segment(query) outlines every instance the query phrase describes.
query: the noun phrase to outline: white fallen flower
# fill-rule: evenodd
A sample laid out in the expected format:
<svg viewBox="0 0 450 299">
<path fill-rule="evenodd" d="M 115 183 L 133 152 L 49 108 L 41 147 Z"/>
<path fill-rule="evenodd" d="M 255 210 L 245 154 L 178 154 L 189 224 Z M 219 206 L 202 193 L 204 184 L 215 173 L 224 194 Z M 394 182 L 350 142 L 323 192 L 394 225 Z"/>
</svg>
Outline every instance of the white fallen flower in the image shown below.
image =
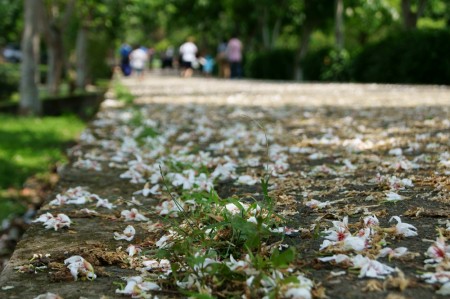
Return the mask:
<svg viewBox="0 0 450 299">
<path fill-rule="evenodd" d="M 224 164 L 218 164 L 215 169 L 211 174 L 211 177 L 215 179 L 216 178 L 223 180 L 229 179 L 234 177 L 237 165 L 232 162 L 228 162 Z"/>
<path fill-rule="evenodd" d="M 99 197 L 95 198 L 98 200 L 96 204 L 96 207 L 104 207 L 108 209 L 112 209 L 116 207 L 114 204 L 110 203 L 108 199 L 103 199 Z"/>
<path fill-rule="evenodd" d="M 401 235 L 407 237 L 411 237 L 416 236 L 418 235 L 416 227 L 410 224 L 402 222 L 399 216 L 394 216 L 390 218 L 389 222 L 391 222 L 394 218 L 397 222 L 397 223 L 395 227 L 396 231 L 394 232 L 398 235 Z"/>
<path fill-rule="evenodd" d="M 34 222 L 42 222 L 43 224 L 46 229 L 50 229 L 52 228 L 56 231 L 61 228 L 66 227 L 70 227 L 71 222 L 70 218 L 66 215 L 61 213 L 54 217 L 51 213 L 47 213 L 40 216 L 40 217 L 33 221 Z"/>
<path fill-rule="evenodd" d="M 48 220 L 53 218 L 53 215 L 51 213 L 47 212 L 48 213 L 44 214 L 41 215 L 36 219 L 31 222 L 42 222 L 44 223 L 48 221 Z"/>
<path fill-rule="evenodd" d="M 80 256 L 72 256 L 64 261 L 64 263 L 70 271 L 75 280 L 77 280 L 79 276 L 87 278 L 89 280 L 93 280 L 97 277 L 95 273 L 94 274 L 94 269 L 92 265 L 82 257 Z"/>
<path fill-rule="evenodd" d="M 101 164 L 96 161 L 95 161 L 88 159 L 83 159 L 79 158 L 74 164 L 73 162 L 73 167 L 78 168 L 91 170 L 100 171 L 102 170 L 102 168 Z"/>
<path fill-rule="evenodd" d="M 298 275 L 297 278 L 298 282 L 294 282 L 290 283 L 286 286 L 287 290 L 283 293 L 283 298 L 298 299 L 309 299 L 313 298 L 311 291 L 314 284 L 311 280 L 307 278 L 302 275 Z"/>
<path fill-rule="evenodd" d="M 137 254 L 139 254 L 142 250 L 142 249 L 134 245 L 131 244 L 127 247 L 126 252 L 130 255 L 128 256 L 132 257 Z"/>
<path fill-rule="evenodd" d="M 141 194 L 145 197 L 148 197 L 150 194 L 155 195 L 162 194 L 158 191 L 159 189 L 159 185 L 157 184 L 150 188 L 150 184 L 147 182 L 142 190 L 139 190 L 133 193 L 134 195 L 138 195 Z"/>
<path fill-rule="evenodd" d="M 450 282 L 446 282 L 448 283 L 443 284 L 439 290 L 435 292 L 437 293 L 435 294 L 444 295 L 442 296 L 449 295 L 450 295 Z"/>
<path fill-rule="evenodd" d="M 130 201 L 128 201 L 126 202 L 127 206 L 130 206 L 134 205 L 138 206 L 142 206 L 142 203 L 133 196 Z"/>
<path fill-rule="evenodd" d="M 319 258 L 317 259 L 323 262 L 328 262 L 332 261 L 338 264 L 341 263 L 346 262 L 350 262 L 351 260 L 352 259 L 348 256 L 344 254 L 339 254 L 335 255 L 326 257 Z"/>
<path fill-rule="evenodd" d="M 391 155 L 397 156 L 401 156 L 403 153 L 402 149 L 400 148 L 395 148 L 390 150 L 389 150 L 388 154 Z"/>
<path fill-rule="evenodd" d="M 285 235 L 286 235 L 290 236 L 299 232 L 299 229 L 296 229 L 285 226 L 280 226 L 282 227 L 272 228 L 268 229 L 272 232 L 277 233 L 282 233 Z M 250 222 L 252 222 L 248 220 L 251 218 L 256 218 L 253 216 L 246 221 Z M 255 224 L 258 222 L 254 222 Z M 263 225 L 265 225 L 264 223 Z"/>
<path fill-rule="evenodd" d="M 151 270 L 160 268 L 159 267 L 159 263 L 156 259 L 152 259 L 150 260 L 144 260 L 142 263 L 145 268 L 144 269 L 148 271 Z"/>
<path fill-rule="evenodd" d="M 343 241 L 343 249 L 346 250 L 362 251 L 363 250 L 366 248 L 366 239 L 365 237 L 353 236 L 347 236 Z"/>
<path fill-rule="evenodd" d="M 450 246 L 446 244 L 446 240 L 444 237 L 440 237 L 436 239 L 436 240 L 428 249 L 425 255 L 431 258 L 424 261 L 426 263 L 439 263 L 443 261 L 445 259 L 449 259 L 450 261 Z"/>
<path fill-rule="evenodd" d="M 234 255 L 230 255 L 229 261 L 225 263 L 230 270 L 233 271 L 244 271 L 250 267 L 250 263 L 251 264 L 249 255 L 248 254 L 245 256 L 245 260 L 237 260 L 232 256 Z"/>
<path fill-rule="evenodd" d="M 86 208 L 81 209 L 79 211 L 83 213 L 96 215 L 99 214 L 97 211 Z"/>
<path fill-rule="evenodd" d="M 247 221 L 248 222 L 256 224 L 258 223 L 256 217 L 254 216 L 252 216 L 248 218 Z"/>
<path fill-rule="evenodd" d="M 64 195 L 58 194 L 57 194 L 55 199 L 49 202 L 49 205 L 54 206 L 61 206 L 67 203 L 68 199 L 68 197 Z"/>
<path fill-rule="evenodd" d="M 130 209 L 132 210 L 123 210 L 121 213 L 121 217 L 122 215 L 125 219 L 125 221 L 148 221 L 149 219 L 143 215 L 139 213 L 139 211 L 135 208 Z"/>
<path fill-rule="evenodd" d="M 124 289 L 116 289 L 115 293 L 120 294 L 131 295 L 133 299 L 134 298 L 142 298 L 146 291 L 158 290 L 162 289 L 155 283 L 147 281 L 144 281 L 142 277 L 140 276 L 132 276 L 134 277 L 130 277 L 126 278 L 127 284 Z"/>
<path fill-rule="evenodd" d="M 311 291 L 311 287 L 294 287 L 290 288 L 285 292 L 283 297 L 285 298 L 296 299 L 310 299 L 312 298 Z"/>
<path fill-rule="evenodd" d="M 252 275 L 252 276 L 249 277 L 246 281 L 247 286 L 251 287 L 255 278 L 256 277 Z"/>
<path fill-rule="evenodd" d="M 376 278 L 384 278 L 385 276 L 395 272 L 395 269 L 379 262 L 363 256 L 359 254 L 351 259 L 355 268 L 359 268 L 360 270 L 359 278 L 367 277 Z"/>
<path fill-rule="evenodd" d="M 312 200 L 306 201 L 305 204 L 308 207 L 313 209 L 318 208 L 316 209 L 321 209 L 331 205 L 331 201 L 321 202 L 317 200 L 313 199 Z"/>
<path fill-rule="evenodd" d="M 395 176 L 393 176 L 388 179 L 388 181 L 389 185 L 392 190 L 402 190 L 406 188 L 404 187 L 412 187 L 414 186 L 411 179 L 403 178 L 405 179 L 400 179 Z"/>
<path fill-rule="evenodd" d="M 142 263 L 144 267 L 144 270 L 148 271 L 159 270 L 160 270 L 166 273 L 167 275 L 170 271 L 171 273 L 171 264 L 169 260 L 165 259 L 161 259 L 160 261 L 153 259 L 149 260 L 144 260 Z"/>
<path fill-rule="evenodd" d="M 169 230 L 169 233 L 165 235 L 162 236 L 155 244 L 158 248 L 162 249 L 163 248 L 170 248 L 173 244 L 172 240 L 176 235 L 175 231 Z"/>
<path fill-rule="evenodd" d="M 256 184 L 258 181 L 258 180 L 249 175 L 241 175 L 243 176 L 239 176 L 237 182 L 239 184 L 252 186 Z"/>
<path fill-rule="evenodd" d="M 348 216 L 345 216 L 342 221 L 332 221 L 333 227 L 330 228 L 323 231 L 323 233 L 328 234 L 324 238 L 331 241 L 342 241 L 346 238 L 351 235 L 348 228 Z"/>
<path fill-rule="evenodd" d="M 251 167 L 256 167 L 260 165 L 260 157 L 251 157 L 253 158 L 248 158 L 246 161 L 247 165 Z"/>
<path fill-rule="evenodd" d="M 327 155 L 321 152 L 315 152 L 317 153 L 313 153 L 308 156 L 308 159 L 312 160 L 316 160 L 326 158 L 327 156 Z"/>
<path fill-rule="evenodd" d="M 372 228 L 378 226 L 379 226 L 379 222 L 378 218 L 374 215 L 372 215 L 364 217 L 363 222 L 365 227 L 368 228 Z"/>
<path fill-rule="evenodd" d="M 389 247 L 387 247 L 382 249 L 381 249 L 378 255 L 378 257 L 383 257 L 388 256 L 389 259 L 394 258 L 399 258 L 403 256 L 407 253 L 408 253 L 408 248 L 404 247 L 400 247 L 393 249 Z"/>
<path fill-rule="evenodd" d="M 167 176 L 172 182 L 173 186 L 182 186 L 183 191 L 184 190 L 189 190 L 193 188 L 194 187 L 195 179 L 195 171 L 191 169 L 183 170 L 183 174 L 177 173 L 171 173 L 167 174 Z"/>
<path fill-rule="evenodd" d="M 33 298 L 34 299 L 63 299 L 62 297 L 56 294 L 49 292 L 48 292 L 44 294 L 41 294 Z"/>
<path fill-rule="evenodd" d="M 421 278 L 427 283 L 433 284 L 438 283 L 445 284 L 449 282 L 450 282 L 450 271 L 440 271 L 436 272 L 428 272 L 423 274 L 419 276 Z"/>
<path fill-rule="evenodd" d="M 389 201 L 396 201 L 403 200 L 404 198 L 404 197 L 396 193 L 391 191 L 391 192 L 386 193 L 386 200 Z"/>
<path fill-rule="evenodd" d="M 225 208 L 233 215 L 235 215 L 241 213 L 241 208 L 237 205 L 234 203 L 229 203 L 225 205 Z M 248 210 L 249 206 L 249 205 L 244 203 L 240 203 L 242 207 L 244 212 Z"/>
<path fill-rule="evenodd" d="M 343 167 L 346 169 L 352 171 L 356 170 L 358 168 L 353 164 L 352 164 L 350 160 L 346 159 L 344 159 L 343 162 L 345 166 Z"/>
<path fill-rule="evenodd" d="M 162 216 L 169 215 L 173 217 L 177 217 L 178 216 L 178 212 L 182 212 L 184 210 L 185 204 L 185 203 L 180 200 L 173 201 L 175 200 L 171 199 L 162 202 L 155 208 L 158 213 L 158 214 Z"/>
<path fill-rule="evenodd" d="M 124 230 L 122 234 L 120 234 L 116 232 L 114 232 L 114 239 L 117 240 L 123 240 L 130 241 L 134 238 L 136 231 L 134 227 L 130 225 L 128 225 Z"/>
</svg>

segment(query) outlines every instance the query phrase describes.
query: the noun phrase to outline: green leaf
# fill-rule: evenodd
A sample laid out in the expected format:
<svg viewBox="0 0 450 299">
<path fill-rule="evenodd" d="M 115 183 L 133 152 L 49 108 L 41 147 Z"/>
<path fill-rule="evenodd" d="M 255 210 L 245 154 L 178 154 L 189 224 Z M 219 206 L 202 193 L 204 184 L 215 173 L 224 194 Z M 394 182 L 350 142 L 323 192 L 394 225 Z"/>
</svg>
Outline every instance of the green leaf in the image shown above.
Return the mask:
<svg viewBox="0 0 450 299">
<path fill-rule="evenodd" d="M 213 297 L 207 294 L 191 293 L 189 294 L 189 298 L 202 299 L 213 299 L 216 297 Z"/>
<path fill-rule="evenodd" d="M 259 247 L 261 244 L 261 240 L 259 235 L 257 234 L 252 234 L 254 235 L 249 235 L 245 243 L 245 244 L 250 250 L 253 249 L 259 248 Z"/>
<path fill-rule="evenodd" d="M 279 250 L 275 250 L 272 255 L 271 257 L 271 261 L 276 268 L 280 268 L 287 267 L 295 258 L 295 250 L 293 247 L 289 247 L 289 248 L 281 252 Z"/>
</svg>

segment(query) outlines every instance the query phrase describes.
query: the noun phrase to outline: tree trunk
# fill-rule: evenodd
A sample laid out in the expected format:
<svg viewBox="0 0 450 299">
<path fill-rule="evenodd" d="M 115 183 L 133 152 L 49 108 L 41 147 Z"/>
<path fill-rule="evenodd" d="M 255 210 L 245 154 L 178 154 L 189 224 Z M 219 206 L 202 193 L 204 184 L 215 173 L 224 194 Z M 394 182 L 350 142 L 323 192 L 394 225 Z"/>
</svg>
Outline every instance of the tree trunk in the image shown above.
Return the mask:
<svg viewBox="0 0 450 299">
<path fill-rule="evenodd" d="M 47 88 L 50 95 L 57 95 L 62 78 L 65 61 L 63 39 L 63 34 L 73 13 L 74 9 L 75 0 L 68 0 L 65 5 L 64 15 L 52 15 L 53 11 L 59 11 L 52 6 L 51 6 L 43 19 L 43 25 L 45 33 L 45 37 L 48 50 L 48 63 L 47 84 Z M 42 1 L 35 0 L 43 5 Z"/>
<path fill-rule="evenodd" d="M 88 38 L 87 40 L 88 31 L 85 26 L 81 26 L 78 31 L 77 35 L 76 48 L 76 87 L 79 89 L 84 90 L 86 85 L 87 71 L 87 46 Z"/>
<path fill-rule="evenodd" d="M 270 48 L 270 35 L 268 23 L 268 14 L 267 9 L 265 6 L 262 16 L 262 21 L 261 19 L 262 27 L 262 36 L 263 46 L 265 50 L 271 49 Z"/>
<path fill-rule="evenodd" d="M 19 113 L 25 115 L 39 115 L 42 113 L 42 109 L 35 78 L 37 68 L 37 64 L 35 60 L 35 50 L 34 48 L 36 36 L 38 35 L 38 6 L 37 8 L 38 2 L 34 0 L 24 0 L 24 30 L 21 43 L 22 55 L 21 71 L 20 90 L 20 94 Z"/>
<path fill-rule="evenodd" d="M 302 61 L 308 52 L 310 39 L 313 29 L 312 25 L 308 24 L 305 24 L 303 28 L 302 33 L 300 40 L 300 47 L 297 55 L 296 58 L 295 80 L 298 81 L 303 81 L 304 79 L 302 65 L 301 66 Z"/>
<path fill-rule="evenodd" d="M 426 1 L 427 0 L 418 0 L 417 11 L 413 12 L 411 8 L 411 0 L 402 0 L 401 5 L 402 15 L 404 28 L 408 30 L 416 28 L 418 19 L 423 15 L 425 9 Z"/>
<path fill-rule="evenodd" d="M 40 73 L 39 69 L 40 61 L 40 43 L 41 39 L 39 33 L 37 32 L 33 37 L 32 44 L 33 42 L 33 54 L 36 67 L 35 72 L 35 81 L 38 86 L 40 83 Z"/>
<path fill-rule="evenodd" d="M 47 32 L 46 38 L 48 47 L 48 65 L 47 82 L 47 86 L 49 94 L 53 96 L 58 94 L 63 72 L 64 60 L 63 44 L 62 35 L 59 28 L 52 24 Z"/>
<path fill-rule="evenodd" d="M 335 22 L 335 33 L 336 45 L 337 49 L 341 50 L 344 49 L 344 5 L 343 0 L 336 0 Z"/>
<path fill-rule="evenodd" d="M 263 17 L 261 22 L 262 24 L 262 35 L 263 45 L 264 49 L 269 50 L 271 50 L 275 48 L 275 44 L 277 39 L 278 38 L 281 26 L 281 20 L 279 17 L 276 21 L 273 26 L 272 30 L 270 30 L 268 13 L 267 8 L 265 8 L 263 13 Z"/>
<path fill-rule="evenodd" d="M 272 34 L 271 45 L 272 48 L 275 48 L 276 42 L 278 38 L 280 32 L 281 24 L 281 20 L 282 19 L 278 18 L 274 25 L 274 26 L 272 30 Z"/>
</svg>

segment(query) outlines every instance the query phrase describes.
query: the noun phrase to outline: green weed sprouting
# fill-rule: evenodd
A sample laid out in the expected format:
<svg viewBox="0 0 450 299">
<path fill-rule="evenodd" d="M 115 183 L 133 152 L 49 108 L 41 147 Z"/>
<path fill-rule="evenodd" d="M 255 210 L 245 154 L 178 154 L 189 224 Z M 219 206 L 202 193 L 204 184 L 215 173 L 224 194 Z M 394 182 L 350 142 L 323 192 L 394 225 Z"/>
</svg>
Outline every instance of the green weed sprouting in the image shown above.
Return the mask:
<svg viewBox="0 0 450 299">
<path fill-rule="evenodd" d="M 270 175 L 267 170 L 261 180 L 262 200 L 249 203 L 243 202 L 236 196 L 221 199 L 213 187 L 209 192 L 201 191 L 183 190 L 178 198 L 173 197 L 172 191 L 160 166 L 160 172 L 165 189 L 179 210 L 179 217 L 165 217 L 173 237 L 170 248 L 160 248 L 156 254 L 157 258 L 164 258 L 171 261 L 172 278 L 179 287 L 182 293 L 193 298 L 212 298 L 211 294 L 218 294 L 222 297 L 239 296 L 232 286 L 239 285 L 248 278 L 248 273 L 239 267 L 233 270 L 222 261 L 235 261 L 235 258 L 245 260 L 246 266 L 254 271 L 252 287 L 243 286 L 251 297 L 259 297 L 258 290 L 262 287 L 273 284 L 270 291 L 270 297 L 276 297 L 282 286 L 297 281 L 297 277 L 283 276 L 280 271 L 287 268 L 296 256 L 295 249 L 291 247 L 284 249 L 279 247 L 283 240 L 285 234 L 276 229 L 283 225 L 283 218 L 276 214 L 274 200 L 269 194 L 269 183 Z M 175 162 L 165 161 L 165 165 L 168 169 L 178 172 L 188 169 L 193 169 L 192 165 Z M 202 166 L 195 169 L 198 173 L 209 171 Z M 190 201 L 190 209 L 183 205 L 185 201 Z"/>
<path fill-rule="evenodd" d="M 135 98 L 135 96 L 131 93 L 127 87 L 123 85 L 116 81 L 114 84 L 114 90 L 117 100 L 118 100 L 125 103 L 126 104 L 132 104 Z"/>
</svg>

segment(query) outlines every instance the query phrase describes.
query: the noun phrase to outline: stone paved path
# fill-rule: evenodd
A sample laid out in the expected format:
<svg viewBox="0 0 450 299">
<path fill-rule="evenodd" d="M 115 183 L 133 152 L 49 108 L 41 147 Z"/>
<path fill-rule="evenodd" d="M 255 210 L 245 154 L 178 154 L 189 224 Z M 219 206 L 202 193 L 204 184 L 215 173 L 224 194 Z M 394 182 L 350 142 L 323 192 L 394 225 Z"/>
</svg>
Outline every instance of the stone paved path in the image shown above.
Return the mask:
<svg viewBox="0 0 450 299">
<path fill-rule="evenodd" d="M 53 292 L 65 298 L 122 298 L 116 291 L 123 278 L 139 274 L 135 267 L 143 267 L 140 258 L 130 258 L 125 250 L 130 242 L 113 239 L 115 232 L 121 232 L 131 222 L 136 229 L 136 236 L 131 243 L 151 252 L 165 232 L 152 229 L 147 222 L 124 221 L 121 211 L 135 207 L 154 223 L 159 222 L 164 203 L 171 200 L 167 193 L 133 196 L 142 206 L 132 202 L 133 193 L 143 188 L 145 182 L 149 181 L 163 189 L 156 161 L 169 164 L 169 160 L 200 167 L 194 176 L 206 167 L 215 180 L 215 187 L 222 198 L 233 196 L 244 201 L 261 198 L 261 187 L 244 180 L 243 176 L 258 181 L 264 174 L 264 163 L 272 170 L 270 195 L 276 200 L 276 211 L 287 219 L 288 226 L 299 231 L 283 241 L 295 249 L 298 255 L 291 267 L 315 283 L 311 294 L 318 298 L 324 293 L 332 298 L 440 298 L 435 293 L 442 285 L 438 283 L 427 284 L 417 276 L 424 272 L 450 271 L 448 264 L 429 269 L 424 268 L 425 253 L 439 235 L 450 237 L 450 181 L 450 87 L 338 84 L 302 84 L 253 81 L 226 81 L 213 79 L 148 76 L 146 80 L 122 79 L 122 83 L 137 96 L 135 108 L 117 107 L 114 100 L 105 101 L 102 110 L 82 137 L 80 143 L 70 151 L 71 163 L 62 172 L 62 177 L 54 194 L 39 213 L 67 214 L 73 222 L 68 229 L 46 230 L 41 223 L 33 223 L 19 244 L 12 258 L 0 277 L 0 298 L 33 298 L 42 293 Z M 321 262 L 316 258 L 341 253 L 351 256 L 357 253 L 375 259 L 382 248 L 406 246 L 410 253 L 399 259 L 377 258 L 382 262 L 402 270 L 407 277 L 381 275 L 382 279 L 359 278 L 362 274 L 350 264 Z M 321 251 L 325 237 L 333 228 L 332 222 L 351 217 L 345 233 L 358 237 L 358 229 L 363 229 L 365 217 L 375 215 L 380 220 L 375 231 L 381 235 L 368 237 L 364 250 L 355 252 L 338 242 Z M 75 281 L 62 261 L 73 255 L 81 255 L 94 266 L 98 278 L 93 281 Z M 90 193 L 87 202 L 80 205 L 54 205 L 60 195 L 79 185 Z M 404 237 L 395 233 L 395 221 L 388 222 L 393 215 L 417 227 L 418 236 Z M 218 167 L 231 162 L 238 165 L 230 170 L 228 176 L 214 175 Z M 165 285 L 162 292 L 153 292 L 162 297 L 179 297 L 173 287 Z M 208 180 L 195 182 L 194 186 L 207 188 Z M 106 199 L 115 206 L 111 208 L 99 198 Z M 174 174 L 169 180 L 178 189 Z M 92 214 L 81 208 L 88 208 L 98 213 Z M 137 130 L 136 120 L 143 128 Z M 344 270 L 344 275 L 332 274 Z M 34 253 L 42 256 L 33 259 Z M 180 194 L 185 191 L 173 189 Z"/>
</svg>

